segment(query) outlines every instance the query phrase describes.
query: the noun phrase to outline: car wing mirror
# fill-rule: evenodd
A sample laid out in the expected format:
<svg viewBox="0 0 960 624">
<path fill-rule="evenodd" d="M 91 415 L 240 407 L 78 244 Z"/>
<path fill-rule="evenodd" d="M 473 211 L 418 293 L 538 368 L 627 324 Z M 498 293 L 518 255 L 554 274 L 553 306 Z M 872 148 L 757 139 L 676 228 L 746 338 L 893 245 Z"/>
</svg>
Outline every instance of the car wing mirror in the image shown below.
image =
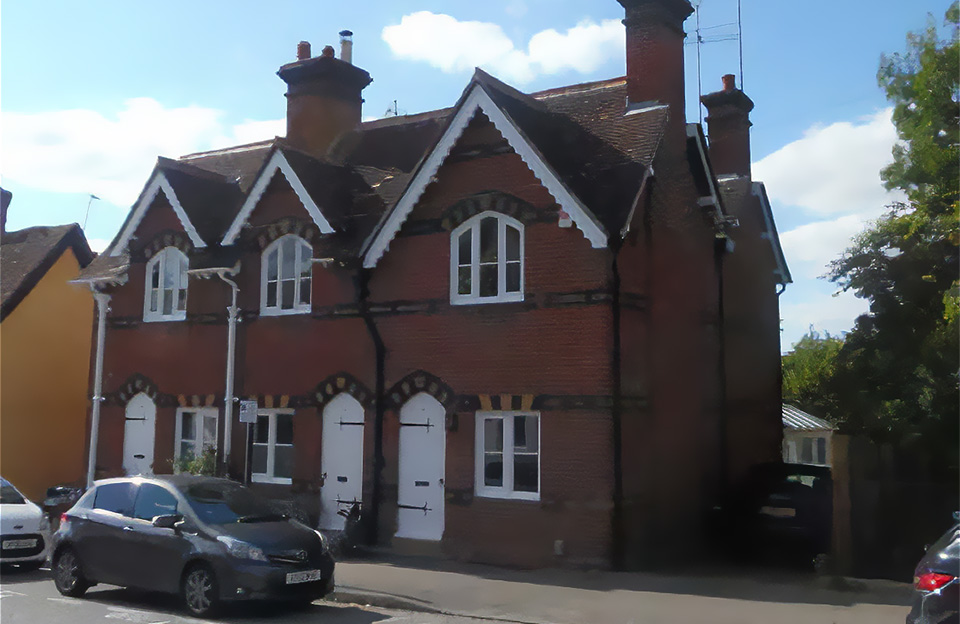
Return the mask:
<svg viewBox="0 0 960 624">
<path fill-rule="evenodd" d="M 952 515 L 954 521 L 960 523 L 960 511 L 954 511 Z"/>
<path fill-rule="evenodd" d="M 183 516 L 176 514 L 166 514 L 155 516 L 152 521 L 152 526 L 159 528 L 164 528 L 175 529 L 177 524 L 183 519 Z"/>
</svg>

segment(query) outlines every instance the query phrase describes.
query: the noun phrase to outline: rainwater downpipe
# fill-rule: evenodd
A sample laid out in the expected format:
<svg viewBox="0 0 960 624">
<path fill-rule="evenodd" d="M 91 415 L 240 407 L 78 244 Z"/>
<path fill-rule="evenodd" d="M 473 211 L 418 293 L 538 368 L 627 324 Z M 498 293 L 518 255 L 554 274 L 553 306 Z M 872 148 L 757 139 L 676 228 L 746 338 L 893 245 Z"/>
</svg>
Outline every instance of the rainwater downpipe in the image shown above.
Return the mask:
<svg viewBox="0 0 960 624">
<path fill-rule="evenodd" d="M 226 270 L 217 271 L 217 276 L 231 287 L 231 305 L 227 308 L 228 314 L 228 337 L 224 404 L 225 402 L 224 421 L 225 419 L 223 461 L 225 473 L 229 470 L 229 463 L 231 451 L 234 393 L 236 328 L 238 313 L 237 305 L 238 287 L 235 282 L 226 277 Z"/>
<path fill-rule="evenodd" d="M 369 545 L 374 545 L 378 542 L 380 501 L 382 494 L 382 475 L 385 464 L 383 453 L 383 444 L 385 401 L 385 365 L 386 347 L 369 307 L 369 285 L 370 269 L 360 268 L 357 279 L 357 301 L 359 314 L 363 319 L 375 348 L 375 365 L 376 369 L 375 390 L 374 453 L 374 476 L 369 513 L 365 513 L 365 522 L 367 526 L 367 540 Z"/>
<path fill-rule="evenodd" d="M 103 400 L 102 393 L 103 361 L 105 338 L 105 327 L 106 315 L 109 310 L 110 295 L 100 292 L 99 293 L 91 283 L 90 287 L 96 302 L 98 315 L 97 328 L 97 341 L 91 416 L 91 428 L 90 443 L 87 472 L 87 488 L 92 487 L 95 479 L 95 475 L 100 415 L 100 407 Z"/>
</svg>

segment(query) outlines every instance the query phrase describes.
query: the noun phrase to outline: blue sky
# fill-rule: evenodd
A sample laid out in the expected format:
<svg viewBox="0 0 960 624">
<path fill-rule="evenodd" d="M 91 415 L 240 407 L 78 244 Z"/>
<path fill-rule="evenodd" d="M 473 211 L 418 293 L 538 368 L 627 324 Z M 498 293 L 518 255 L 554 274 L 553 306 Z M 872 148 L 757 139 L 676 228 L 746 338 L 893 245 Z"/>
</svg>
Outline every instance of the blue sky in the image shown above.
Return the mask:
<svg viewBox="0 0 960 624">
<path fill-rule="evenodd" d="M 379 118 L 397 101 L 402 115 L 454 104 L 476 64 L 526 92 L 624 74 L 622 7 L 614 0 L 490 0 L 480 3 L 459 0 L 332 2 L 273 0 L 128 2 L 118 0 L 56 1 L 6 0 L 0 13 L 0 184 L 14 193 L 7 229 L 83 221 L 90 192 L 102 198 L 92 204 L 86 232 L 96 249 L 112 238 L 148 176 L 158 154 L 169 157 L 283 134 L 284 86 L 274 72 L 294 57 L 298 41 L 309 40 L 316 55 L 325 44 L 337 45 L 339 29 L 354 30 L 354 63 L 369 71 L 375 81 L 365 90 L 364 117 Z M 894 136 L 886 100 L 875 80 L 880 54 L 904 50 L 906 32 L 923 28 L 930 12 L 940 24 L 949 0 L 865 0 L 786 2 L 742 0 L 743 89 L 757 105 L 751 116 L 754 177 L 766 183 L 794 282 L 781 297 L 784 351 L 810 327 L 835 333 L 847 330 L 867 305 L 818 278 L 858 230 L 897 197 L 882 190 L 877 171 L 889 160 Z M 700 1 L 702 92 L 718 90 L 722 73 L 739 73 L 738 42 L 727 38 L 736 33 L 737 0 Z M 687 119 L 699 120 L 696 48 L 687 44 Z M 684 26 L 689 34 L 697 25 L 693 15 Z"/>
</svg>

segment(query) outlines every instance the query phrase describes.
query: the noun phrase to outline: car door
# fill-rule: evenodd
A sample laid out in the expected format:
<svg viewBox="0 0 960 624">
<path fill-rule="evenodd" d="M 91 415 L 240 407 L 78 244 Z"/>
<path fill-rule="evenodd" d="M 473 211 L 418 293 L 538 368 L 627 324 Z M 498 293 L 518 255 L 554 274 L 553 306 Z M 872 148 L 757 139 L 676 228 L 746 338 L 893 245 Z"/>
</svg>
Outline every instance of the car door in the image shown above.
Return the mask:
<svg viewBox="0 0 960 624">
<path fill-rule="evenodd" d="M 177 529 L 154 527 L 152 521 L 156 516 L 180 514 L 179 503 L 175 494 L 161 485 L 150 483 L 141 483 L 134 506 L 133 520 L 128 537 L 129 550 L 127 556 L 138 562 L 136 575 L 130 583 L 145 589 L 169 592 L 176 592 L 179 588 L 179 576 L 184 562 L 190 550 L 190 544 Z"/>
<path fill-rule="evenodd" d="M 127 555 L 125 545 L 131 532 L 133 506 L 137 491 L 137 485 L 132 482 L 116 482 L 99 485 L 95 492 L 94 502 L 75 538 L 74 544 L 86 572 L 94 580 L 110 584 L 125 585 L 135 565 Z"/>
</svg>

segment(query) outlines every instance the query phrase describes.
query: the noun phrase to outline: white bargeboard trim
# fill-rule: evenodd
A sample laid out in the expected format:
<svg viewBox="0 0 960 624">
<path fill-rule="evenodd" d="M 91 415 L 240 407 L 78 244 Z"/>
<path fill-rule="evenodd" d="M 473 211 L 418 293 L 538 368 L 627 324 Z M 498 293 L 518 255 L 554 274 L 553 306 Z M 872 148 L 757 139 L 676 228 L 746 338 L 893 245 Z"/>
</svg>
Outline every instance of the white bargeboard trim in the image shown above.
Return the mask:
<svg viewBox="0 0 960 624">
<path fill-rule="evenodd" d="M 327 234 L 335 232 L 333 228 L 324 216 L 317 205 L 309 194 L 283 154 L 278 148 L 267 163 L 247 197 L 235 219 L 222 240 L 222 246 L 232 245 L 238 236 L 242 227 L 261 198 L 277 170 L 281 171 L 297 195 L 302 204 L 322 233 Z"/>
<path fill-rule="evenodd" d="M 162 171 L 156 169 L 139 201 L 134 207 L 132 217 L 118 239 L 117 243 L 110 252 L 110 256 L 115 257 L 120 255 L 126 248 L 131 238 L 145 215 L 147 210 L 154 200 L 159 192 L 163 192 L 185 230 L 193 245 L 198 248 L 207 247 L 187 216 L 174 190 L 164 175 Z"/>
<path fill-rule="evenodd" d="M 364 268 L 373 268 L 386 251 L 389 245 L 449 154 L 452 148 L 476 113 L 480 111 L 488 118 L 582 232 L 594 248 L 607 247 L 608 237 L 602 226 L 561 180 L 536 148 L 505 113 L 494 102 L 480 84 L 474 84 L 448 127 L 428 158 L 424 162 L 382 226 L 367 243 L 363 261 Z"/>
</svg>

